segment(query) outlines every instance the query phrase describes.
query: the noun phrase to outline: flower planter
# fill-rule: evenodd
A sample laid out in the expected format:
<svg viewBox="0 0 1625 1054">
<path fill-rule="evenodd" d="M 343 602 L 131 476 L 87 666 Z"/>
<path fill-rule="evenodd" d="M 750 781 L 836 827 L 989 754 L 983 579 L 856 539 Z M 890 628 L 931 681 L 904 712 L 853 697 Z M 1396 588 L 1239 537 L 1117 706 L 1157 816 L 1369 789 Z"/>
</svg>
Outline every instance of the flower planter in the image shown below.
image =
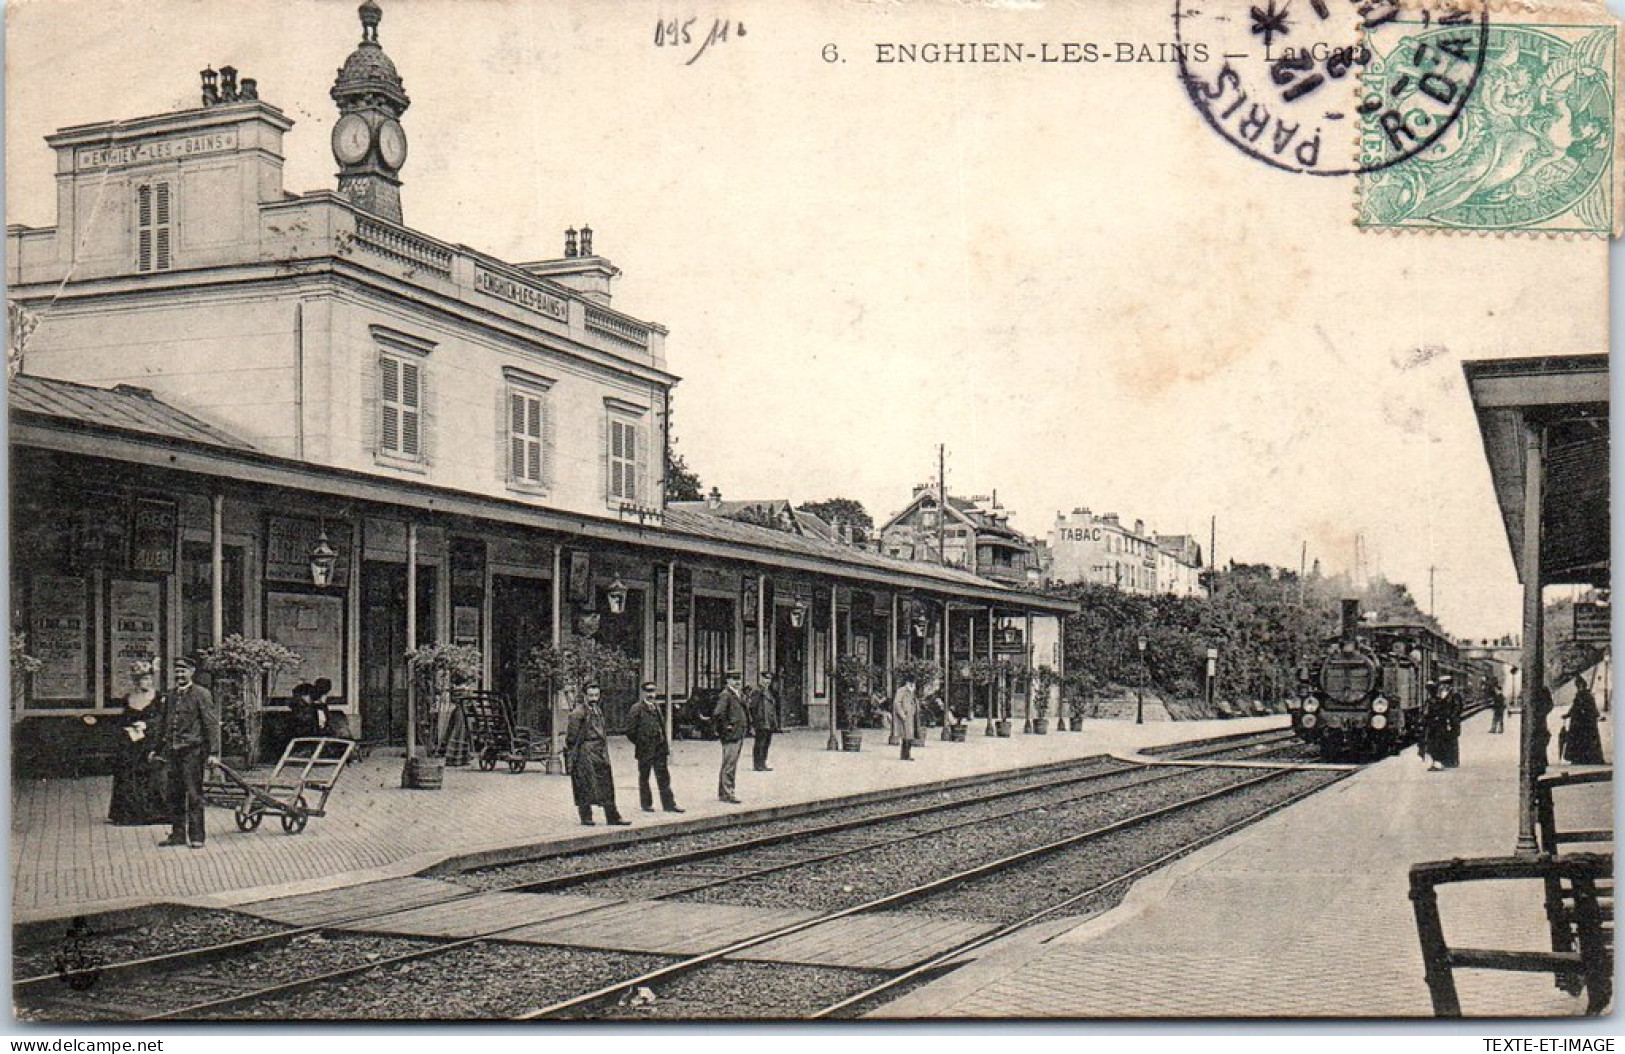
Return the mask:
<svg viewBox="0 0 1625 1054">
<path fill-rule="evenodd" d="M 1008 738 L 1011 734 L 1011 725 L 1010 721 L 1001 719 L 995 722 L 995 727 L 996 735 L 1001 738 Z"/>
<path fill-rule="evenodd" d="M 862 732 L 854 730 L 842 730 L 841 735 L 841 749 L 846 752 L 860 752 L 862 745 Z"/>
<path fill-rule="evenodd" d="M 1049 722 L 1047 717 L 1036 717 L 1032 719 L 1032 733 L 1036 735 L 1044 735 L 1048 734 L 1049 728 Z"/>
</svg>

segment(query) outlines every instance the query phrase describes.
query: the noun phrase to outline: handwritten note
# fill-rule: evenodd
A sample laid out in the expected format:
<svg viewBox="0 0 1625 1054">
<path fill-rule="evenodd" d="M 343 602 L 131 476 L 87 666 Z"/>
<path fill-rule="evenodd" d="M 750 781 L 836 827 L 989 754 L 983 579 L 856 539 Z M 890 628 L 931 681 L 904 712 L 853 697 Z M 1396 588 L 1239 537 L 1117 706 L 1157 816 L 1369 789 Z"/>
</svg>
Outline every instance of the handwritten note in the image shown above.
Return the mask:
<svg viewBox="0 0 1625 1054">
<path fill-rule="evenodd" d="M 743 22 L 735 23 L 727 19 L 713 19 L 708 31 L 697 28 L 702 19 L 692 17 L 685 19 L 664 19 L 657 22 L 654 38 L 655 47 L 694 48 L 697 40 L 698 45 L 684 64 L 693 65 L 712 45 L 725 43 L 732 36 L 742 38 L 748 34 Z"/>
</svg>

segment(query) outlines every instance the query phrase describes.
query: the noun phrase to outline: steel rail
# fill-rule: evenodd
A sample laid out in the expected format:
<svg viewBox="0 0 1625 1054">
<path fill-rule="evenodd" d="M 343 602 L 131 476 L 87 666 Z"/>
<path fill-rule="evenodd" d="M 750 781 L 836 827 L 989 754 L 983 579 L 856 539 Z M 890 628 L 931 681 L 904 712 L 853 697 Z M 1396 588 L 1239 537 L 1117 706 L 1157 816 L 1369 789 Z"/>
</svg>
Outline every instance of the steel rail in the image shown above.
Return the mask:
<svg viewBox="0 0 1625 1054">
<path fill-rule="evenodd" d="M 1300 801 L 1347 777 L 1347 772 L 1319 785 L 1310 787 L 1278 802 L 1272 803 L 1242 819 L 1207 834 L 1189 844 L 1170 851 L 1093 887 L 987 933 L 970 939 L 918 962 L 914 966 L 867 989 L 829 1005 L 807 1016 L 806 1020 L 822 1019 L 871 1000 L 916 978 L 934 971 L 967 954 L 1035 925 L 1076 905 L 1157 870 L 1176 860 L 1249 826 L 1276 812 Z"/>
<path fill-rule="evenodd" d="M 749 851 L 791 841 L 820 837 L 874 824 L 896 822 L 949 809 L 971 807 L 1027 793 L 1134 773 L 1134 764 L 1111 765 L 1109 756 L 1100 772 L 1068 773 L 1067 769 L 1104 760 L 1099 755 L 1054 766 L 1058 778 L 976 795 L 968 798 L 774 834 L 739 842 L 687 851 L 486 890 L 472 890 L 434 903 L 447 904 L 495 892 L 533 892 L 548 888 L 580 884 L 633 872 Z M 290 943 L 300 937 L 382 920 L 416 910 L 426 905 L 410 905 L 337 918 L 306 926 L 99 966 L 101 977 L 220 959 Z M 354 974 L 456 948 L 508 932 L 506 928 L 447 944 L 287 983 L 295 987 Z M 869 843 L 834 853 L 795 860 L 661 893 L 659 899 L 872 849 L 881 843 Z M 13 981 L 14 1005 L 25 992 L 62 980 L 60 972 Z M 195 1006 L 205 1010 L 214 1002 L 232 1002 L 259 997 L 264 993 L 249 993 Z M 965 824 L 954 824 L 911 835 L 916 838 L 950 830 Z M 682 837 L 690 832 L 672 832 L 655 835 L 650 841 Z M 1056 805 L 1052 802 L 1010 811 L 1006 816 Z M 1271 736 L 1273 731 L 1228 737 L 1235 740 Z M 1158 776 L 1116 789 L 1124 790 L 1160 781 Z M 1104 793 L 1097 791 L 1060 802 L 1065 805 Z M 1206 741 L 1196 741 L 1197 753 L 1214 753 Z M 617 845 L 583 850 L 582 856 L 622 847 Z M 188 1009 L 169 1011 L 148 1019 L 166 1019 Z M 1243 744 L 1229 741 L 1216 752 L 1238 749 Z M 830 806 L 828 813 L 861 806 Z M 590 908 L 569 917 L 602 909 Z M 773 820 L 759 820 L 746 823 L 769 823 Z"/>
<path fill-rule="evenodd" d="M 855 820 L 808 827 L 728 844 L 684 851 L 606 867 L 571 872 L 554 878 L 486 889 L 474 889 L 435 903 L 448 903 L 490 893 L 539 891 L 551 883 L 576 884 L 658 865 L 680 863 L 807 836 L 817 836 L 878 822 L 888 822 L 948 808 L 976 805 L 1053 786 L 1099 779 L 1134 771 L 1136 763 L 1124 762 L 1100 754 L 1077 760 L 1068 768 L 1087 763 L 1101 766 L 1102 772 L 1068 773 L 1065 767 L 1057 767 L 1060 779 L 974 795 L 962 800 L 908 808 Z M 97 969 L 102 977 L 190 961 L 205 961 L 290 941 L 299 937 L 417 910 L 422 904 L 368 912 L 281 931 L 101 965 Z M 589 856 L 626 847 L 685 837 L 694 831 L 665 831 L 637 841 L 583 848 L 578 855 Z M 61 982 L 60 972 L 13 980 L 13 999 L 27 990 Z M 864 806 L 835 806 L 803 815 L 811 816 Z M 773 823 L 774 819 L 743 819 L 740 826 Z"/>
<path fill-rule="evenodd" d="M 512 1020 L 526 1021 L 553 1017 L 584 1008 L 642 986 L 667 981 L 743 951 L 844 918 L 898 906 L 960 884 L 1138 826 L 1193 807 L 1291 774 L 1291 770 L 1274 771 L 1086 831 L 1022 851 L 859 904 L 774 928 L 682 960 L 519 1015 Z"/>
<path fill-rule="evenodd" d="M 288 994 L 309 986 L 368 973 L 384 967 L 428 959 L 535 926 L 539 920 L 531 920 L 388 957 L 207 1000 L 140 1018 L 144 1021 L 189 1019 L 237 1004 Z M 990 818 L 982 817 L 895 838 L 871 841 L 815 856 L 755 867 L 737 874 L 713 877 L 641 898 L 648 900 L 663 900 L 779 872 L 812 865 L 958 829 L 986 824 Z M 991 818 L 997 820 L 1027 812 L 1063 805 L 1164 781 L 1191 770 L 1170 769 L 1125 787 L 1102 788 L 1061 801 L 1023 807 Z M 551 923 L 566 919 L 577 919 L 624 905 L 624 900 L 613 900 L 557 915 L 543 921 Z M 1107 774 L 1138 774 L 1130 767 Z M 1074 776 L 1058 783 L 1082 782 Z M 379 918 L 413 908 L 383 913 Z"/>
</svg>

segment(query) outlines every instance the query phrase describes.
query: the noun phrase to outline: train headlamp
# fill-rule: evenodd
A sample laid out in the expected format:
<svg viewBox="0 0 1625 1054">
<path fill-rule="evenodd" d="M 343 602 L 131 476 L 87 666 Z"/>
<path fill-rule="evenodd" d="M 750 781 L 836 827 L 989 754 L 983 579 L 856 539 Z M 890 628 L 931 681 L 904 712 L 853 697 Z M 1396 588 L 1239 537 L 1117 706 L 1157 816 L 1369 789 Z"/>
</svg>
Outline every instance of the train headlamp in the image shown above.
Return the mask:
<svg viewBox="0 0 1625 1054">
<path fill-rule="evenodd" d="M 1376 714 L 1384 714 L 1389 710 L 1390 704 L 1387 699 L 1379 695 L 1374 700 L 1372 704 L 1372 711 Z"/>
<path fill-rule="evenodd" d="M 1375 730 L 1381 730 L 1387 728 L 1387 718 L 1381 713 L 1377 713 L 1372 716 L 1370 720 L 1370 726 Z"/>
<path fill-rule="evenodd" d="M 1319 701 L 1313 698 L 1308 698 L 1304 700 L 1303 709 L 1306 714 L 1314 714 L 1319 710 L 1320 706 Z"/>
<path fill-rule="evenodd" d="M 1311 712 L 1306 712 L 1301 719 L 1302 728 L 1315 728 L 1318 722 L 1316 716 Z"/>
</svg>

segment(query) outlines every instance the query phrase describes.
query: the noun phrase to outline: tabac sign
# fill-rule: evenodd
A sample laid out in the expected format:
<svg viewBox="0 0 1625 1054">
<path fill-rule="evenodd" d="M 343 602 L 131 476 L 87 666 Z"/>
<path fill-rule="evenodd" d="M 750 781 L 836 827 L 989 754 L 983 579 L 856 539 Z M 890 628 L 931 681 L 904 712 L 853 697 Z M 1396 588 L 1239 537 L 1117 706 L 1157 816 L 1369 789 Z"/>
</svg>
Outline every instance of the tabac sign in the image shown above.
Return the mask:
<svg viewBox="0 0 1625 1054">
<path fill-rule="evenodd" d="M 188 135 L 125 145 L 81 148 L 75 152 L 75 166 L 77 170 L 92 170 L 123 167 L 147 163 L 232 151 L 238 148 L 238 134 L 234 127 L 215 132 Z"/>
</svg>

